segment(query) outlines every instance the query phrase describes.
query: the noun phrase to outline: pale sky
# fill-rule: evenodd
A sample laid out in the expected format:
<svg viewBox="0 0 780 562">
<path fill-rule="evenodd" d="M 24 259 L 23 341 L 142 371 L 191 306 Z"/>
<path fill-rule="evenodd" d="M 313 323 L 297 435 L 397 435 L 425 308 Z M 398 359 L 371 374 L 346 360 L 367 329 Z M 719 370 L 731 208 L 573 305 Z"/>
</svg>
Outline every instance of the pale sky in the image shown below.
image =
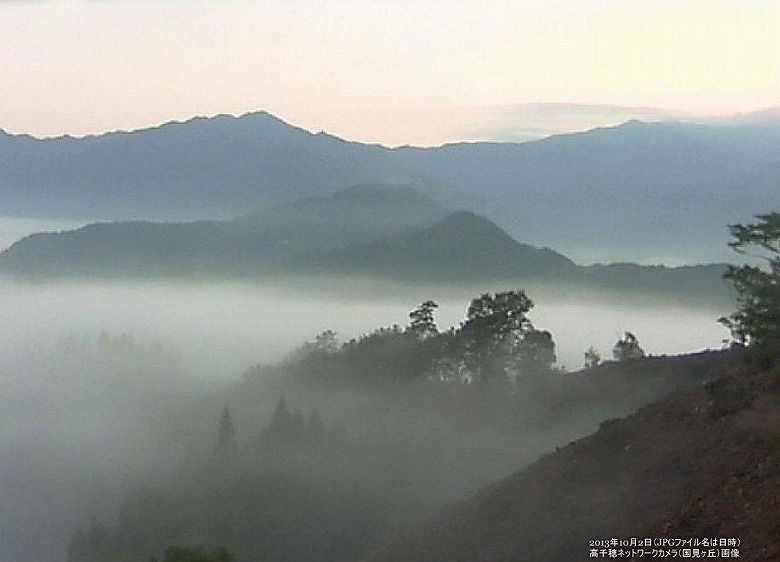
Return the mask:
<svg viewBox="0 0 780 562">
<path fill-rule="evenodd" d="M 780 0 L 479 0 L 262 0 L 0 0 L 0 127 L 12 132 L 48 136 L 67 133 L 76 135 L 147 126 L 174 119 L 264 109 L 311 130 L 325 130 L 352 139 L 372 142 L 434 144 L 484 128 L 486 115 L 498 116 L 495 108 L 533 102 L 558 102 L 664 108 L 669 111 L 714 114 L 748 111 L 780 104 Z"/>
</svg>

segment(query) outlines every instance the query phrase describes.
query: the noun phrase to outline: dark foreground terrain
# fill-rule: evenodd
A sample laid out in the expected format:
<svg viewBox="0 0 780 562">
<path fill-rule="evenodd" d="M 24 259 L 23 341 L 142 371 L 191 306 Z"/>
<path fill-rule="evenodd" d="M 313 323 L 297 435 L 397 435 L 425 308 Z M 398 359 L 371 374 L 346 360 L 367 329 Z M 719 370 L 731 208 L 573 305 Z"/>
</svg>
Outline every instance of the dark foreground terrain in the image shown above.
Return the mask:
<svg viewBox="0 0 780 562">
<path fill-rule="evenodd" d="M 740 560 L 780 561 L 780 370 L 737 364 L 722 376 L 660 400 L 623 419 L 606 421 L 594 435 L 574 442 L 448 510 L 438 518 L 366 560 L 373 562 L 471 562 L 568 561 L 589 559 L 589 540 L 619 537 L 733 537 L 741 539 Z"/>
</svg>

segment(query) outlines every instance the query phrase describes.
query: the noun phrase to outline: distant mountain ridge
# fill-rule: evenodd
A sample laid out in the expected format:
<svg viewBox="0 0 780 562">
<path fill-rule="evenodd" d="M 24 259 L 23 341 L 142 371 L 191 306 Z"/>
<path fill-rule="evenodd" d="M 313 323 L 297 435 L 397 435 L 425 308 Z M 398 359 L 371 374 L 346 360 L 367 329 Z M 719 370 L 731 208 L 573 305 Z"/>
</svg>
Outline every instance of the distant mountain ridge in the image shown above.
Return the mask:
<svg viewBox="0 0 780 562">
<path fill-rule="evenodd" d="M 315 196 L 257 211 L 230 221 L 237 227 L 244 228 L 259 234 L 273 232 L 276 237 L 284 237 L 287 245 L 299 243 L 304 245 L 301 249 L 316 247 L 322 249 L 342 247 L 358 244 L 365 244 L 385 237 L 403 234 L 409 230 L 425 227 L 446 214 L 446 209 L 432 198 L 411 186 L 380 184 L 364 184 L 327 196 Z"/>
<path fill-rule="evenodd" d="M 434 224 L 403 237 L 387 239 L 359 248 L 349 254 L 343 263 L 344 269 L 368 270 L 386 275 L 392 275 L 398 272 L 416 272 L 416 278 L 484 279 L 488 271 L 488 277 L 506 279 L 514 277 L 535 278 L 567 278 L 577 269 L 577 265 L 566 257 L 550 249 L 542 249 L 518 242 L 488 219 L 468 211 L 457 211 L 446 216 Z"/>
<path fill-rule="evenodd" d="M 305 274 L 351 275 L 411 282 L 461 283 L 476 282 L 540 282 L 619 290 L 691 292 L 704 297 L 722 297 L 728 292 L 721 278 L 723 265 L 673 268 L 624 265 L 580 266 L 558 252 L 518 242 L 489 220 L 470 211 L 449 211 L 413 188 L 372 184 L 321 198 L 308 198 L 227 221 L 94 223 L 74 231 L 35 234 L 22 239 L 0 255 L 0 274 L 49 279 L 66 277 L 133 278 L 251 278 Z"/>
<path fill-rule="evenodd" d="M 93 223 L 75 231 L 31 235 L 11 246 L 0 258 L 5 270 L 38 276 L 89 275 L 114 277 L 185 276 L 196 275 L 220 276 L 255 275 L 265 272 L 303 268 L 334 252 L 371 243 L 386 236 L 394 236 L 428 225 L 446 214 L 446 210 L 431 199 L 409 187 L 371 184 L 328 196 L 307 198 L 262 210 L 228 221 L 163 222 L 135 221 Z"/>
<path fill-rule="evenodd" d="M 82 217 L 106 217 L 112 219 L 157 219 L 224 218 L 245 213 L 249 209 L 289 202 L 303 197 L 333 193 L 349 185 L 384 181 L 397 174 L 397 167 L 387 162 L 380 148 L 349 143 L 328 135 L 315 135 L 284 122 L 264 111 L 236 117 L 224 115 L 211 118 L 197 118 L 133 132 L 117 132 L 82 138 L 35 139 L 28 136 L 7 136 L 0 144 L 0 192 L 6 200 L 6 214 L 54 213 Z M 400 177 L 403 183 L 412 183 L 409 177 Z"/>
<path fill-rule="evenodd" d="M 0 197 L 5 215 L 99 218 L 105 220 L 151 219 L 158 220 L 224 219 L 246 214 L 247 210 L 284 204 L 306 197 L 325 196 L 359 183 L 413 184 L 451 208 L 465 208 L 485 215 L 518 239 L 557 248 L 584 261 L 667 259 L 688 264 L 725 258 L 726 224 L 742 221 L 776 206 L 780 177 L 780 123 L 771 112 L 715 124 L 629 122 L 621 125 L 523 143 L 457 143 L 434 148 L 389 148 L 346 141 L 325 133 L 313 134 L 262 111 L 237 117 L 198 118 L 133 132 L 118 132 L 82 138 L 37 139 L 24 135 L 0 134 Z"/>
</svg>

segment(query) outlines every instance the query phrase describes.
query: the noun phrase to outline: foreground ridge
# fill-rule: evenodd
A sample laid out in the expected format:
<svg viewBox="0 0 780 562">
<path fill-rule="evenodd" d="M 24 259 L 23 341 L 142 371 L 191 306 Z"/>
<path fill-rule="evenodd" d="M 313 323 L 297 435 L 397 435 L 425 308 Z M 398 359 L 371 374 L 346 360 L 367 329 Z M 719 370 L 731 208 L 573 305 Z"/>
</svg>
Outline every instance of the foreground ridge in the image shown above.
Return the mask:
<svg viewBox="0 0 780 562">
<path fill-rule="evenodd" d="M 776 539 L 780 526 L 780 371 L 738 366 L 725 375 L 652 404 L 623 419 L 606 421 L 594 435 L 574 442 L 460 504 L 409 537 L 390 546 L 368 559 L 372 562 L 535 561 L 589 560 L 589 540 L 616 537 L 733 537 L 741 540 L 740 559 L 752 561 L 778 560 L 780 552 Z"/>
</svg>

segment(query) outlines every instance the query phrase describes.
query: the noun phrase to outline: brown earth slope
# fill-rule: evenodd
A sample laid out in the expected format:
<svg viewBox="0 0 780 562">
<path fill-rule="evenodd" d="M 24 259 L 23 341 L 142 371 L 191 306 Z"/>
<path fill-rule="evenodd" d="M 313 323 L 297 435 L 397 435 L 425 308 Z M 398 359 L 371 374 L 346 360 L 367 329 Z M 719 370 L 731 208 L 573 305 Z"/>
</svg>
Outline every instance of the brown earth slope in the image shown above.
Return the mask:
<svg viewBox="0 0 780 562">
<path fill-rule="evenodd" d="M 741 539 L 741 561 L 780 561 L 780 369 L 760 371 L 739 365 L 723 376 L 650 405 L 625 418 L 605 422 L 595 434 L 572 443 L 449 510 L 438 519 L 375 554 L 369 562 L 569 562 L 589 559 L 589 540 L 617 537 L 733 537 Z"/>
</svg>

